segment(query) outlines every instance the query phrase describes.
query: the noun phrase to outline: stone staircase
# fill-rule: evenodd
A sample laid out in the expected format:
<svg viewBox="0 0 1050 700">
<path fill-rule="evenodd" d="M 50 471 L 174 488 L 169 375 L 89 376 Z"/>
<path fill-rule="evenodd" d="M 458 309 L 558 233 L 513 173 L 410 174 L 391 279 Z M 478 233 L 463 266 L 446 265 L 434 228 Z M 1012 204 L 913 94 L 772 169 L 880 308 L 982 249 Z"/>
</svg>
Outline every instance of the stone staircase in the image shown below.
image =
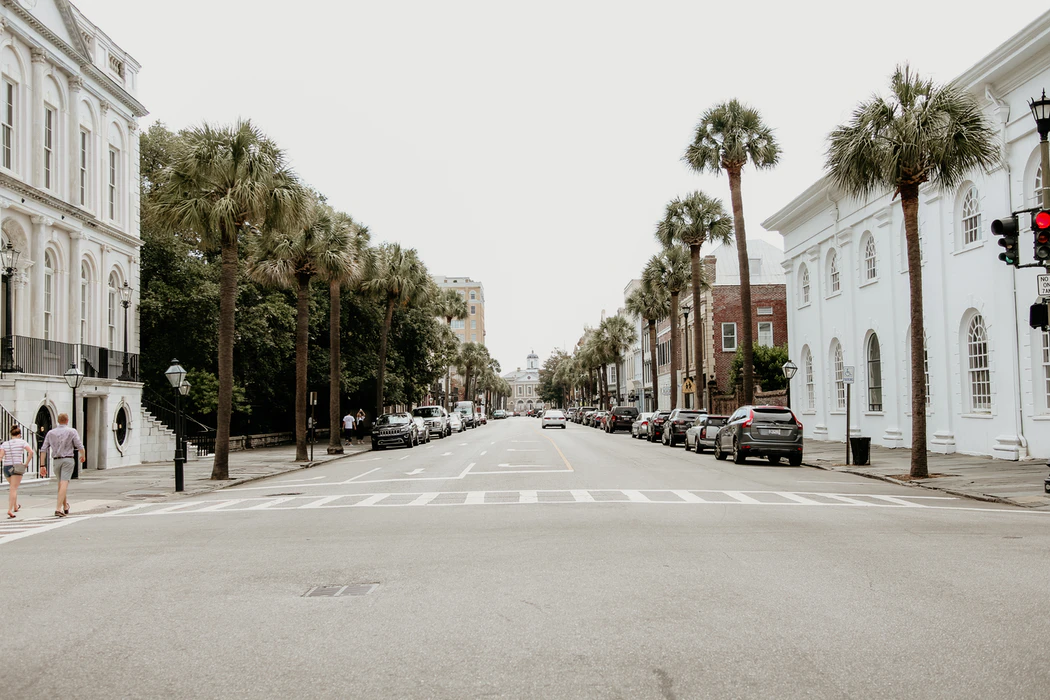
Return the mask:
<svg viewBox="0 0 1050 700">
<path fill-rule="evenodd" d="M 175 451 L 176 441 L 174 432 L 155 417 L 144 407 L 141 407 L 141 463 L 170 461 L 173 457 Z"/>
</svg>

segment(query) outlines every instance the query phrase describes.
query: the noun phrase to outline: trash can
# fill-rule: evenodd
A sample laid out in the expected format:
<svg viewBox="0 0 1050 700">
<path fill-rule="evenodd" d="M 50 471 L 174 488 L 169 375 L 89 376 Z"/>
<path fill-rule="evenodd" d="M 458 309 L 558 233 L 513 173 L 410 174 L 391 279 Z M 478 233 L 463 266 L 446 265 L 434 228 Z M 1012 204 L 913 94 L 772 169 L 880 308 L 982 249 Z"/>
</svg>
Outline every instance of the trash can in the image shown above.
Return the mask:
<svg viewBox="0 0 1050 700">
<path fill-rule="evenodd" d="M 870 447 L 871 437 L 851 437 L 850 444 L 854 464 L 859 466 L 868 465 L 870 458 Z"/>
</svg>

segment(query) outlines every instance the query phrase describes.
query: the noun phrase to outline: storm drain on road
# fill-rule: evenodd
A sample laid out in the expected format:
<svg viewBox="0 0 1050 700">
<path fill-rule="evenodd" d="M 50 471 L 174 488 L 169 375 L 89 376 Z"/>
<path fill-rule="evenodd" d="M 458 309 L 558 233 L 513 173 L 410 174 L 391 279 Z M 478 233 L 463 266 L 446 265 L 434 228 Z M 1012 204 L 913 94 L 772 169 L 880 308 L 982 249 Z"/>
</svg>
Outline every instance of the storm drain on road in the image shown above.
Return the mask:
<svg viewBox="0 0 1050 700">
<path fill-rule="evenodd" d="M 379 583 L 369 583 L 365 584 L 329 585 L 316 586 L 309 589 L 302 597 L 331 597 L 362 596 L 370 594 L 378 587 Z"/>
</svg>

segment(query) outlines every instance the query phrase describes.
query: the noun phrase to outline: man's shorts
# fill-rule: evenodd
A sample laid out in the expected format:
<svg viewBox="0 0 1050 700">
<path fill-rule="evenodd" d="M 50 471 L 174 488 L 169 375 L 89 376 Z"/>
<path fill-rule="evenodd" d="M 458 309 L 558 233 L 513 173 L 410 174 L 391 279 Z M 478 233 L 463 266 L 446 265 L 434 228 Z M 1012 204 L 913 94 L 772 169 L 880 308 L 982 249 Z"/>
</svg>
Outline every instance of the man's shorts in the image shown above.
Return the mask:
<svg viewBox="0 0 1050 700">
<path fill-rule="evenodd" d="M 58 477 L 59 481 L 69 481 L 72 477 L 74 466 L 74 458 L 70 457 L 64 458 L 54 458 L 52 466 L 52 475 Z"/>
</svg>

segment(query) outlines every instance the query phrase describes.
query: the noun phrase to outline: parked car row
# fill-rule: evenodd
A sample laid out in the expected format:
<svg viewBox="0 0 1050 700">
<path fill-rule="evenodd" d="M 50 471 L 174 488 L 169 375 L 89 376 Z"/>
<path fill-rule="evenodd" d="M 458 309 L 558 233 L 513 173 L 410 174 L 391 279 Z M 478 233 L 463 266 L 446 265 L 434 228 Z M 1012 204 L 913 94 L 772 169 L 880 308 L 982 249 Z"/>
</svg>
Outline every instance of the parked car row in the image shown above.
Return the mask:
<svg viewBox="0 0 1050 700">
<path fill-rule="evenodd" d="M 451 413 L 441 406 L 420 406 L 410 412 L 396 412 L 380 416 L 372 426 L 372 450 L 379 450 L 394 446 L 413 447 L 421 443 L 429 442 L 432 437 L 442 438 L 487 424 L 487 418 L 480 409 L 475 409 L 474 402 L 459 402 Z M 505 411 L 494 411 L 493 418 L 505 418 L 507 415 Z"/>
<path fill-rule="evenodd" d="M 602 411 L 590 406 L 569 409 L 567 418 L 577 424 L 598 428 L 610 433 L 623 429 L 629 430 L 632 438 L 656 442 L 672 447 L 680 445 L 699 454 L 710 449 L 718 460 L 725 460 L 731 455 L 735 463 L 742 464 L 748 458 L 765 458 L 773 465 L 785 459 L 793 466 L 801 465 L 803 454 L 802 424 L 788 407 L 750 405 L 741 407 L 731 415 L 712 415 L 701 409 L 678 409 L 639 413 L 635 407 L 616 407 L 609 411 Z"/>
</svg>

